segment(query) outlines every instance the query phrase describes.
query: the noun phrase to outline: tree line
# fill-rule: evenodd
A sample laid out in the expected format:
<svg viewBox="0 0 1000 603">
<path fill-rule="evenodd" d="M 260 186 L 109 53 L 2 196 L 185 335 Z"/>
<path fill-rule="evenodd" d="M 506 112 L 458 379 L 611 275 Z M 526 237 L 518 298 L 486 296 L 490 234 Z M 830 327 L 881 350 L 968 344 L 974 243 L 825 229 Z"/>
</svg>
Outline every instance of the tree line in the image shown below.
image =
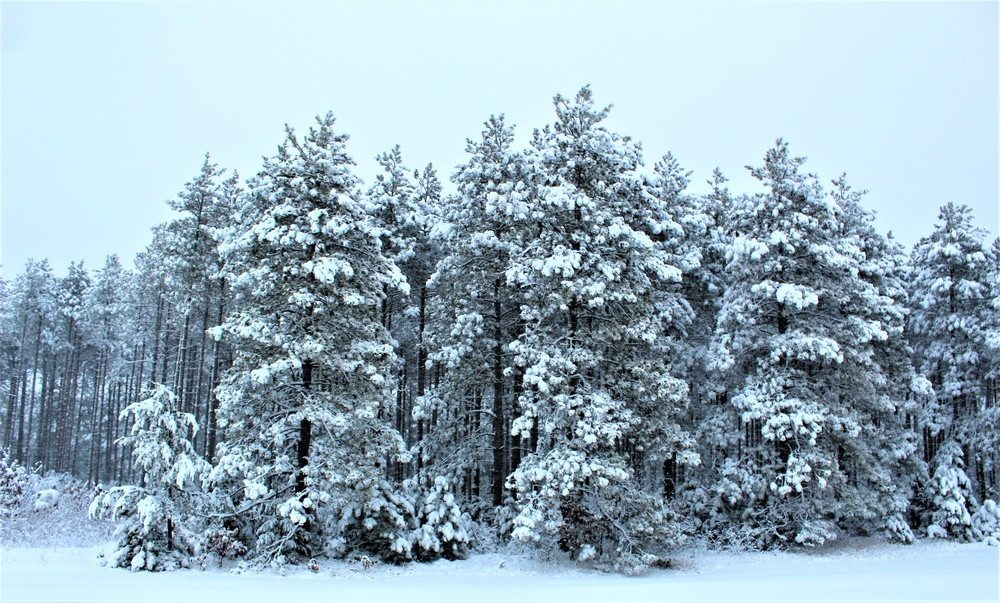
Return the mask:
<svg viewBox="0 0 1000 603">
<path fill-rule="evenodd" d="M 635 570 L 687 536 L 749 546 L 816 545 L 844 534 L 881 534 L 910 543 L 917 532 L 965 540 L 990 535 L 1000 480 L 997 391 L 1000 366 L 1000 243 L 988 244 L 966 205 L 945 204 L 932 231 L 908 252 L 873 226 L 873 217 L 844 175 L 824 186 L 781 139 L 751 171 L 763 192 L 734 194 L 716 169 L 708 195 L 687 193 L 690 175 L 670 153 L 645 172 L 640 144 L 603 126 L 607 113 L 584 87 L 574 98 L 556 96 L 554 123 L 535 131 L 527 149 L 515 149 L 513 126 L 492 116 L 451 178 L 457 192 L 446 196 L 434 166 L 409 170 L 398 146 L 376 158 L 383 172 L 365 188 L 329 113 L 301 136 L 291 128 L 273 156 L 245 183 L 210 161 L 170 204 L 180 217 L 154 228 L 153 241 L 128 271 L 114 255 L 93 273 L 75 262 L 63 278 L 36 260 L 0 289 L 0 351 L 3 447 L 20 463 L 68 473 L 103 487 L 103 504 L 135 510 L 142 495 L 173 502 L 161 519 L 160 564 L 186 549 L 176 535 L 192 529 L 219 551 L 279 562 L 360 551 L 397 561 L 462 555 L 476 533 L 560 547 L 574 556 Z M 121 565 L 158 568 L 153 551 L 132 535 Z"/>
</svg>

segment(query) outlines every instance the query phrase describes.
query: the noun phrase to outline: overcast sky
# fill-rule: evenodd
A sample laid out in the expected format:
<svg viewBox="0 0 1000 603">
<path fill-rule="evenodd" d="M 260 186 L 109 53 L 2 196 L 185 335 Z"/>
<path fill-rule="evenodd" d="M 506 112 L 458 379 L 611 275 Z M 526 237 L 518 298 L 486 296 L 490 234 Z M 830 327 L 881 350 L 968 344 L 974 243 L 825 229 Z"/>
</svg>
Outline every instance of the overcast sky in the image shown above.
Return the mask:
<svg viewBox="0 0 1000 603">
<path fill-rule="evenodd" d="M 753 190 L 743 165 L 757 165 L 778 136 L 826 183 L 845 171 L 854 188 L 870 190 L 865 204 L 878 212 L 878 226 L 909 246 L 930 232 L 940 206 L 949 201 L 972 205 L 979 225 L 998 235 L 998 113 L 998 2 L 870 3 L 446 2 L 62 3 L 2 2 L 2 274 L 7 279 L 22 271 L 26 259 L 47 257 L 61 276 L 71 260 L 84 259 L 90 269 L 100 268 L 107 254 L 118 253 L 127 263 L 151 241 L 150 227 L 172 217 L 166 204 L 198 171 L 206 151 L 222 166 L 252 176 L 283 139 L 283 123 L 306 131 L 314 116 L 333 109 L 366 184 L 376 172 L 375 155 L 399 143 L 411 168 L 433 162 L 445 180 L 464 159 L 464 139 L 477 136 L 491 113 L 505 113 L 525 145 L 533 129 L 553 121 L 552 95 L 570 95 L 589 82 L 599 104 L 615 104 L 607 127 L 642 141 L 648 168 L 668 150 L 693 174 L 692 190 L 700 192 L 716 165 L 730 178 L 733 191 Z"/>
</svg>

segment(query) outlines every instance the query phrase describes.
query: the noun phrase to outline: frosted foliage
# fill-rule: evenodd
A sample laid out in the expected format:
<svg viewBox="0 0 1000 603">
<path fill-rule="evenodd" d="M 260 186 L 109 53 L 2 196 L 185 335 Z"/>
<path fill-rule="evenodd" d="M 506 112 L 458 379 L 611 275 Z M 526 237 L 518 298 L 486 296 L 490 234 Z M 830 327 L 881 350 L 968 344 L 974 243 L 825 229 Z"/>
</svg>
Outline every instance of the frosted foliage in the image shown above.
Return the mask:
<svg viewBox="0 0 1000 603">
<path fill-rule="evenodd" d="M 933 523 L 928 529 L 928 534 L 966 541 L 978 540 L 978 535 L 973 525 L 970 509 L 975 509 L 977 505 L 973 497 L 969 480 L 964 470 L 963 454 L 960 446 L 954 442 L 948 442 L 938 452 L 935 469 L 930 486 L 933 497 Z"/>
<path fill-rule="evenodd" d="M 663 293 L 681 280 L 681 260 L 671 247 L 681 228 L 638 174 L 642 156 L 637 144 L 600 126 L 608 110 L 596 110 L 586 87 L 573 100 L 556 96 L 557 123 L 537 132 L 528 158 L 537 192 L 529 212 L 537 230 L 511 258 L 505 281 L 523 296 L 520 316 L 524 331 L 509 347 L 523 376 L 524 391 L 518 401 L 521 412 L 511 431 L 524 438 L 537 431 L 538 450 L 525 458 L 507 482 L 518 502 L 513 535 L 522 540 L 556 537 L 560 547 L 575 556 L 595 554 L 605 560 L 630 564 L 652 547 L 670 544 L 675 534 L 656 497 L 644 492 L 621 449 L 632 445 L 649 459 L 664 459 L 687 441 L 675 420 L 686 404 L 686 385 L 672 374 L 667 332 L 690 319 L 690 309 L 678 293 Z M 686 262 L 694 261 L 692 253 L 683 255 Z"/>
<path fill-rule="evenodd" d="M 841 177 L 827 194 L 813 175 L 799 171 L 805 159 L 790 156 L 787 144 L 780 140 L 766 155 L 763 167 L 747 168 L 765 186 L 765 192 L 736 198 L 726 218 L 724 238 L 733 242 L 726 251 L 725 284 L 708 362 L 720 391 L 711 394 L 723 405 L 702 419 L 700 439 L 706 456 L 726 459 L 721 471 L 697 473 L 691 478 L 710 485 L 707 494 L 687 497 L 709 531 L 739 518 L 759 546 L 789 541 L 812 545 L 830 540 L 844 527 L 868 532 L 883 531 L 905 541 L 913 539 L 904 519 L 909 493 L 919 467 L 910 459 L 917 447 L 901 413 L 914 377 L 902 336 L 905 297 L 900 278 L 903 257 L 899 248 L 873 230 L 872 217 L 860 208 L 859 197 Z"/>
<path fill-rule="evenodd" d="M 230 508 L 247 527 L 244 533 L 254 559 L 281 564 L 322 554 L 328 545 L 343 551 L 345 516 L 357 517 L 368 532 L 366 518 L 379 514 L 393 499 L 393 487 L 382 483 L 387 458 L 407 459 L 401 436 L 385 422 L 379 408 L 396 395 L 392 372 L 396 359 L 393 341 L 380 319 L 386 291 L 408 289 L 400 269 L 382 252 L 384 230 L 368 216 L 369 205 L 357 191 L 358 179 L 350 173 L 353 162 L 345 151 L 346 136 L 334 133 L 334 116 L 327 114 L 300 140 L 290 128 L 276 156 L 269 158 L 240 198 L 236 223 L 218 234 L 225 263 L 223 273 L 237 295 L 237 309 L 212 334 L 229 343 L 237 353 L 218 390 L 220 427 L 228 433 L 209 480 L 223 508 Z"/>
<path fill-rule="evenodd" d="M 0 449 L 0 521 L 9 521 L 11 517 L 17 513 L 17 507 L 29 481 L 30 472 L 14 459 L 10 455 L 6 449 Z"/>
<path fill-rule="evenodd" d="M 201 478 L 211 467 L 196 454 L 190 440 L 199 428 L 192 415 L 178 411 L 176 396 L 163 385 L 157 385 L 138 402 L 131 404 L 122 411 L 122 417 L 131 415 L 132 427 L 129 435 L 120 440 L 121 445 L 132 446 L 134 463 L 142 469 L 144 478 L 141 486 L 121 486 L 98 492 L 90 507 L 90 516 L 109 518 L 119 523 L 116 530 L 117 546 L 109 560 L 112 567 L 124 567 L 132 570 L 164 571 L 188 566 L 190 557 L 196 552 L 197 540 L 191 525 L 200 493 Z"/>
<path fill-rule="evenodd" d="M 954 421 L 961 423 L 974 418 L 956 409 L 967 400 L 983 396 L 983 378 L 988 371 L 988 351 L 991 326 L 995 326 L 996 310 L 991 307 L 991 270 L 990 251 L 984 244 L 984 231 L 973 226 L 969 207 L 950 204 L 943 207 L 933 233 L 916 244 L 911 255 L 909 285 L 911 313 L 909 324 L 917 369 L 933 383 L 939 404 L 934 414 L 944 414 L 940 417 L 929 417 L 930 422 L 947 426 Z"/>
<path fill-rule="evenodd" d="M 415 514 L 416 526 L 412 534 L 414 559 L 425 561 L 441 558 L 452 559 L 465 558 L 470 540 L 469 531 L 471 518 L 463 512 L 456 499 L 451 479 L 445 476 L 436 476 L 429 486 L 417 488 L 415 494 L 416 503 Z"/>
<path fill-rule="evenodd" d="M 972 526 L 977 536 L 987 543 L 996 546 L 1000 546 L 1000 508 L 994 500 L 988 498 L 979 509 L 972 515 L 971 520 Z"/>
<path fill-rule="evenodd" d="M 451 177 L 458 193 L 444 198 L 440 213 L 441 221 L 430 236 L 443 252 L 429 281 L 428 319 L 425 340 L 431 374 L 439 375 L 415 405 L 413 415 L 418 421 L 439 423 L 420 443 L 421 465 L 427 473 L 424 482 L 436 475 L 458 476 L 477 467 L 490 466 L 487 481 L 490 495 L 479 501 L 480 508 L 500 506 L 508 494 L 502 487 L 509 472 L 504 436 L 512 413 L 516 415 L 516 394 L 522 374 L 514 364 L 511 342 L 516 338 L 522 297 L 518 287 L 507 280 L 512 260 L 535 235 L 537 224 L 532 217 L 533 200 L 536 195 L 532 173 L 524 154 L 513 149 L 514 131 L 501 114 L 486 121 L 479 139 L 466 141 L 467 159 Z M 491 414 L 467 415 L 477 402 Z M 458 487 L 453 495 L 468 500 Z M 473 513 L 475 501 L 464 502 Z M 520 442 L 513 438 L 509 445 L 514 448 Z"/>
<path fill-rule="evenodd" d="M 132 446 L 134 462 L 144 470 L 144 486 L 148 487 L 184 490 L 196 489 L 199 485 L 200 477 L 208 468 L 208 464 L 197 455 L 190 440 L 197 433 L 198 427 L 193 415 L 178 411 L 176 396 L 163 385 L 157 384 L 143 399 L 126 407 L 122 412 L 122 417 L 132 415 L 132 425 L 129 436 L 122 439 L 121 444 Z"/>
</svg>

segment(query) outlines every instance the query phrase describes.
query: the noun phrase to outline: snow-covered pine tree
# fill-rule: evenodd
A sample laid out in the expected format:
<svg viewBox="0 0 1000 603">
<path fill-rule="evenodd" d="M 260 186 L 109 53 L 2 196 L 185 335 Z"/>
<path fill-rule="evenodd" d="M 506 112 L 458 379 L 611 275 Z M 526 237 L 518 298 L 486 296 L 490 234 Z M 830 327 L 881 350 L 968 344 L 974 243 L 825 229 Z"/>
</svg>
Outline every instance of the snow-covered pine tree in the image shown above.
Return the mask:
<svg viewBox="0 0 1000 603">
<path fill-rule="evenodd" d="M 654 239 L 666 246 L 678 259 L 677 263 L 684 273 L 681 282 L 663 288 L 665 318 L 672 329 L 670 341 L 676 374 L 688 382 L 690 402 L 680 424 L 693 435 L 703 422 L 705 413 L 712 411 L 708 402 L 716 397 L 715 386 L 708 374 L 708 344 L 715 327 L 719 304 L 724 287 L 725 251 L 723 223 L 730 200 L 725 177 L 716 169 L 710 182 L 712 192 L 702 197 L 686 193 L 690 172 L 684 171 L 672 154 L 668 153 L 654 167 L 654 176 L 647 182 L 651 192 L 657 199 L 670 224 L 675 224 L 671 232 L 664 232 Z M 678 462 L 677 456 L 669 456 L 663 466 L 663 495 L 666 500 L 674 499 L 681 488 L 689 488 L 700 481 L 697 470 Z M 688 307 L 676 307 L 678 291 Z"/>
<path fill-rule="evenodd" d="M 513 433 L 527 438 L 537 426 L 537 445 L 508 480 L 516 495 L 515 537 L 529 541 L 549 536 L 579 560 L 598 556 L 629 572 L 643 568 L 649 554 L 673 542 L 674 528 L 657 492 L 646 487 L 642 469 L 648 460 L 656 468 L 686 440 L 676 421 L 686 402 L 686 385 L 673 375 L 664 335 L 680 317 L 668 314 L 661 291 L 680 280 L 682 272 L 667 249 L 653 238 L 678 231 L 637 172 L 641 162 L 640 145 L 601 126 L 610 109 L 595 110 L 590 89 L 585 87 L 572 99 L 555 97 L 556 123 L 535 134 L 530 159 L 538 192 L 530 208 L 535 234 L 511 261 L 506 280 L 518 289 L 524 332 L 509 346 L 523 372 L 523 391 L 518 399 L 522 415 L 514 422 Z M 678 295 L 671 307 L 685 307 Z"/>
<path fill-rule="evenodd" d="M 471 540 L 469 532 L 469 516 L 463 512 L 453 488 L 454 481 L 446 476 L 439 475 L 430 480 L 421 480 L 419 475 L 414 479 L 407 482 L 415 488 L 413 495 L 415 501 L 414 518 L 415 527 L 411 537 L 413 544 L 413 557 L 419 561 L 433 561 L 440 558 L 453 560 L 465 557 Z"/>
<path fill-rule="evenodd" d="M 97 494 L 90 507 L 90 515 L 96 517 L 108 517 L 120 523 L 116 529 L 117 547 L 109 559 L 111 567 L 124 567 L 134 570 L 161 571 L 187 567 L 189 558 L 195 551 L 197 537 L 189 525 L 197 503 L 195 496 L 199 489 L 202 475 L 210 469 L 210 465 L 197 455 L 191 441 L 198 428 L 193 415 L 178 411 L 178 399 L 168 388 L 158 384 L 139 401 L 122 410 L 122 418 L 130 414 L 133 420 L 130 435 L 121 438 L 120 443 L 132 447 L 135 462 L 142 472 L 142 484 L 138 486 L 120 486 Z"/>
<path fill-rule="evenodd" d="M 902 248 L 892 237 L 879 234 L 874 228 L 874 214 L 862 207 L 861 200 L 866 191 L 854 191 L 843 173 L 833 184 L 830 195 L 843 211 L 844 238 L 859 251 L 858 277 L 864 282 L 846 306 L 847 312 L 880 327 L 884 334 L 854 343 L 857 364 L 845 370 L 843 386 L 850 389 L 848 401 L 861 429 L 861 437 L 838 442 L 842 450 L 840 463 L 849 476 L 848 487 L 840 494 L 842 525 L 853 532 L 869 534 L 882 531 L 893 540 L 909 543 L 915 539 L 906 517 L 916 481 L 928 471 L 918 455 L 918 438 L 914 428 L 920 409 L 922 397 L 929 384 L 914 371 L 910 358 L 911 352 L 904 334 L 908 297 L 905 288 L 906 255 Z"/>
<path fill-rule="evenodd" d="M 985 481 L 990 480 L 994 492 L 997 484 L 983 467 L 995 468 L 996 454 L 991 442 L 995 440 L 996 424 L 984 424 L 980 419 L 989 414 L 990 334 L 996 311 L 992 306 L 992 265 L 989 248 L 985 245 L 985 231 L 974 226 L 970 207 L 949 203 L 942 208 L 934 231 L 915 245 L 911 253 L 908 280 L 911 312 L 908 324 L 908 333 L 914 352 L 914 366 L 934 386 L 934 404 L 925 408 L 922 422 L 924 459 L 931 464 L 931 474 L 937 475 L 937 465 L 941 460 L 955 458 L 954 454 L 939 455 L 939 449 L 952 440 L 961 445 L 964 471 L 969 471 L 974 487 L 986 495 Z M 935 501 L 946 493 L 936 492 L 930 498 Z M 968 507 L 967 513 L 975 512 L 975 507 Z M 935 502 L 931 512 L 937 514 Z"/>
<path fill-rule="evenodd" d="M 815 176 L 799 171 L 804 159 L 792 157 L 782 140 L 766 154 L 764 167 L 749 169 L 764 186 L 766 192 L 738 199 L 726 224 L 732 243 L 728 265 L 729 283 L 723 298 L 715 340 L 715 367 L 727 389 L 714 421 L 729 422 L 730 430 L 716 446 L 727 451 L 710 486 L 716 504 L 712 510 L 716 522 L 735 522 L 756 544 L 767 545 L 790 540 L 811 546 L 835 537 L 844 517 L 849 521 L 876 520 L 881 512 L 900 512 L 891 482 L 900 460 L 877 449 L 890 442 L 908 451 L 902 420 L 883 382 L 886 368 L 876 363 L 890 351 L 879 347 L 900 336 L 901 311 L 892 296 L 899 282 L 879 280 L 893 259 L 873 246 L 876 239 L 847 189 L 828 198 Z"/>
<path fill-rule="evenodd" d="M 384 170 L 367 194 L 368 210 L 376 226 L 382 229 L 381 238 L 384 252 L 401 270 L 410 288 L 410 295 L 402 295 L 399 291 L 387 290 L 383 306 L 382 319 L 396 342 L 398 355 L 402 361 L 399 371 L 400 388 L 388 411 L 393 417 L 396 428 L 407 441 L 415 444 L 420 437 L 422 425 L 413 426 L 412 409 L 426 388 L 427 347 L 425 342 L 428 296 L 427 282 L 439 257 L 439 246 L 431 240 L 431 232 L 438 221 L 437 214 L 442 189 L 433 166 L 429 164 L 422 172 L 415 170 L 411 181 L 403 164 L 402 154 L 398 145 L 394 149 L 375 158 Z M 392 468 L 394 480 L 400 481 L 409 475 L 413 468 L 396 462 Z"/>
<path fill-rule="evenodd" d="M 124 353 L 134 342 L 130 336 L 135 333 L 134 323 L 138 318 L 132 310 L 130 293 L 133 277 L 132 273 L 123 267 L 117 255 L 107 256 L 104 266 L 95 276 L 94 284 L 86 291 L 84 302 L 84 314 L 89 343 L 97 352 L 91 407 L 87 427 L 90 433 L 87 473 L 90 482 L 97 483 L 112 477 L 114 469 L 108 458 L 116 445 L 115 428 L 121 426 L 118 417 L 121 409 L 112 398 L 110 390 L 117 379 L 131 367 L 126 364 Z"/>
<path fill-rule="evenodd" d="M 1000 424 L 1000 237 L 993 241 L 990 251 L 991 267 L 991 306 L 993 310 L 988 332 L 988 350 L 985 399 L 983 409 L 979 414 L 975 428 L 975 445 L 982 455 L 982 461 L 977 467 L 979 474 L 976 479 L 980 486 L 979 495 L 988 502 L 1000 499 L 1000 429 L 995 428 Z M 997 508 L 994 502 L 993 511 Z"/>
<path fill-rule="evenodd" d="M 224 280 L 217 276 L 223 264 L 212 232 L 229 226 L 235 200 L 240 192 L 237 173 L 223 181 L 226 171 L 213 162 L 207 153 L 198 175 L 186 184 L 176 198 L 166 203 L 181 216 L 166 223 L 157 231 L 158 245 L 162 252 L 157 269 L 162 275 L 164 286 L 163 303 L 168 305 L 176 342 L 178 359 L 169 383 L 181 402 L 182 410 L 195 413 L 205 427 L 198 445 L 211 458 L 216 437 L 213 388 L 218 382 L 219 342 L 209 342 L 207 330 L 221 323 L 224 311 L 230 304 L 230 296 Z"/>
<path fill-rule="evenodd" d="M 4 445 L 21 464 L 30 465 L 37 462 L 41 455 L 37 445 L 39 438 L 36 432 L 40 421 L 36 418 L 41 402 L 38 395 L 38 385 L 43 382 L 47 358 L 55 339 L 56 281 L 47 260 L 37 261 L 29 259 L 23 271 L 11 282 L 9 306 L 12 314 L 4 324 L 7 342 L 16 357 L 10 361 L 13 366 L 11 373 L 6 415 L 9 419 L 4 426 Z"/>
<path fill-rule="evenodd" d="M 248 183 L 236 225 L 223 235 L 224 271 L 239 297 L 239 306 L 214 333 L 233 344 L 235 361 L 218 390 L 220 423 L 227 435 L 211 478 L 220 491 L 230 487 L 233 507 L 253 533 L 250 544 L 256 559 L 280 563 L 310 557 L 335 549 L 362 547 L 373 553 L 408 555 L 407 518 L 411 511 L 386 480 L 386 462 L 407 454 L 400 436 L 378 411 L 395 395 L 393 343 L 380 317 L 386 288 L 407 287 L 399 270 L 381 251 L 380 229 L 373 225 L 355 191 L 358 181 L 349 167 L 354 164 L 345 151 L 347 136 L 334 133 L 334 115 L 327 113 L 301 141 L 290 127 L 276 156 L 266 160 L 262 171 Z"/>
<path fill-rule="evenodd" d="M 977 540 L 979 536 L 973 526 L 971 513 L 977 510 L 977 504 L 974 498 L 969 479 L 964 469 L 964 464 L 962 447 L 955 440 L 949 440 L 939 449 L 934 462 L 935 468 L 930 484 L 930 493 L 933 497 L 933 521 L 927 528 L 928 535 L 932 537 L 952 538 L 967 542 Z"/>
<path fill-rule="evenodd" d="M 417 411 L 419 419 L 433 426 L 420 446 L 429 465 L 422 480 L 431 485 L 445 476 L 470 478 L 481 466 L 489 469 L 490 506 L 499 507 L 503 502 L 506 479 L 520 455 L 520 442 L 508 438 L 514 390 L 510 345 L 516 331 L 520 305 L 505 276 L 512 256 L 517 255 L 530 235 L 531 209 L 528 200 L 532 194 L 523 155 L 511 149 L 514 133 L 501 116 L 485 121 L 481 141 L 467 141 L 468 160 L 452 177 L 459 191 L 445 200 L 442 225 L 435 233 L 446 251 L 429 283 L 434 292 L 431 360 L 441 375 L 431 394 L 425 397 Z"/>
</svg>

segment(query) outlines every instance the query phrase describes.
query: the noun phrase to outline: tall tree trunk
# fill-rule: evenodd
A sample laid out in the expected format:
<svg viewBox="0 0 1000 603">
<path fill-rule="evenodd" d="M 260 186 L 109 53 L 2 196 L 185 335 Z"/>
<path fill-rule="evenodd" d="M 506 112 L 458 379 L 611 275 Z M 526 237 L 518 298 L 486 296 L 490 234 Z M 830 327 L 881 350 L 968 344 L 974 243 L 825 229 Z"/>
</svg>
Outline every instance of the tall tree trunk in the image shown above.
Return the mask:
<svg viewBox="0 0 1000 603">
<path fill-rule="evenodd" d="M 152 366 L 151 370 L 149 388 L 157 381 L 156 370 L 157 370 L 159 355 L 159 344 L 162 321 L 163 299 L 161 295 L 157 291 L 156 296 L 156 313 L 155 324 L 152 342 L 153 346 Z M 161 381 L 166 381 L 165 374 Z"/>
<path fill-rule="evenodd" d="M 11 444 L 14 434 L 13 426 L 15 423 L 15 414 L 17 410 L 18 388 L 20 374 L 18 370 L 13 370 L 10 376 L 7 408 L 5 417 L 3 443 L 4 447 L 8 449 L 12 448 Z"/>
<path fill-rule="evenodd" d="M 203 395 L 204 377 L 204 367 L 210 309 L 208 296 L 206 295 L 200 341 L 199 346 L 197 368 L 197 377 L 195 385 L 194 408 L 192 412 L 197 417 L 201 417 L 201 412 Z M 204 457 L 207 444 L 207 422 L 200 422 L 201 430 L 200 438 L 195 437 L 195 445 L 200 441 L 203 445 L 199 447 Z M 210 403 L 206 400 L 204 404 L 206 415 Z"/>
<path fill-rule="evenodd" d="M 214 458 L 217 441 L 217 399 L 214 389 L 218 385 L 220 376 L 221 348 L 219 341 L 215 340 L 213 344 L 213 365 L 210 392 L 208 403 L 206 433 L 207 441 L 206 458 L 210 459 Z M 225 282 L 220 280 L 220 290 L 217 319 L 220 326 L 223 322 L 225 302 Z"/>
<path fill-rule="evenodd" d="M 505 445 L 506 439 L 505 429 L 506 425 L 503 401 L 503 353 L 502 306 L 500 298 L 501 288 L 501 282 L 499 277 L 494 280 L 494 299 L 493 303 L 494 317 L 493 384 L 493 414 L 492 421 L 493 435 L 492 439 L 493 453 L 492 490 L 492 501 L 494 507 L 499 507 L 503 501 L 503 488 L 507 473 L 505 465 L 506 455 Z"/>
<path fill-rule="evenodd" d="M 32 431 L 32 421 L 34 413 L 36 385 L 37 385 L 38 365 L 41 348 L 41 336 L 43 328 L 43 321 L 39 318 L 36 334 L 35 350 L 32 369 L 32 376 L 28 417 L 28 422 L 27 437 L 30 443 Z M 27 443 L 22 449 L 22 440 L 24 433 L 24 417 L 23 412 L 20 421 L 18 443 L 18 456 L 23 462 L 27 459 L 29 452 L 27 448 Z M 22 393 L 22 412 L 24 404 L 23 401 L 24 397 L 24 393 Z"/>
<path fill-rule="evenodd" d="M 308 463 L 308 459 L 311 445 L 311 424 L 309 420 L 305 418 L 301 420 L 299 430 L 299 438 L 297 448 L 297 459 L 296 492 L 300 493 L 305 491 L 306 487 L 306 480 L 305 469 Z M 303 385 L 303 389 L 308 393 L 311 389 L 312 381 L 313 363 L 311 360 L 307 360 L 302 363 Z"/>
</svg>

